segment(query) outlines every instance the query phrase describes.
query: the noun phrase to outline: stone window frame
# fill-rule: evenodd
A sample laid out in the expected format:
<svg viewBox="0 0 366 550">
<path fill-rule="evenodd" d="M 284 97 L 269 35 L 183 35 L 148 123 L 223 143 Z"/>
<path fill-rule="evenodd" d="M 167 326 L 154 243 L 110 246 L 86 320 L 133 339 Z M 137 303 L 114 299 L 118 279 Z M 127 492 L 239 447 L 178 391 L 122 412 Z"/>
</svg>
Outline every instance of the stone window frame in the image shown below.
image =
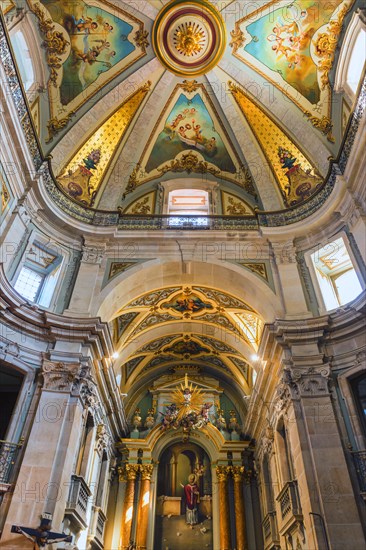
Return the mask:
<svg viewBox="0 0 366 550">
<path fill-rule="evenodd" d="M 315 247 L 312 248 L 304 253 L 304 258 L 310 274 L 314 290 L 319 307 L 319 314 L 322 315 L 336 310 L 341 307 L 345 307 L 347 304 L 340 305 L 332 309 L 327 309 L 320 286 L 318 280 L 313 262 L 311 257 L 316 251 L 325 246 L 332 243 L 342 237 L 343 241 L 349 256 L 354 270 L 355 271 L 363 291 L 365 288 L 365 282 L 363 274 L 359 266 L 349 240 L 347 233 L 343 230 L 342 230 L 328 238 L 326 242 L 320 243 Z"/>
</svg>

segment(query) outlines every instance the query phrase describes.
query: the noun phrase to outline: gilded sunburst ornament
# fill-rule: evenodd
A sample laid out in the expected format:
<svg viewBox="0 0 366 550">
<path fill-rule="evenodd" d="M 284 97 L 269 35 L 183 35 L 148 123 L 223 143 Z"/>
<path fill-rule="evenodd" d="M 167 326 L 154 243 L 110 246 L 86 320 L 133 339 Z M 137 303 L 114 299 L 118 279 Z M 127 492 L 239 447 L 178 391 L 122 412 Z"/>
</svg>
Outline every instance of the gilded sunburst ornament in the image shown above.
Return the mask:
<svg viewBox="0 0 366 550">
<path fill-rule="evenodd" d="M 179 53 L 185 56 L 191 57 L 201 52 L 204 46 L 205 42 L 205 32 L 198 23 L 181 23 L 175 32 L 174 37 L 174 44 Z"/>
</svg>

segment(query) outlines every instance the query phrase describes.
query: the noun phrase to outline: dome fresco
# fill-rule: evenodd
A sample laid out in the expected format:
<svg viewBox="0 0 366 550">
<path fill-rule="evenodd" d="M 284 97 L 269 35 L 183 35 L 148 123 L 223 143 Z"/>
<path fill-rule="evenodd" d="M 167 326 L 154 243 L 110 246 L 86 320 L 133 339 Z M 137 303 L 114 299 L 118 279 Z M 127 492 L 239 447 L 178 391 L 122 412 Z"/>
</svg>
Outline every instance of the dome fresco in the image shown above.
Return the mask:
<svg viewBox="0 0 366 550">
<path fill-rule="evenodd" d="M 103 211 L 105 224 L 122 223 L 124 215 L 158 215 L 167 214 L 162 195 L 169 186 L 182 189 L 215 188 L 211 193 L 209 214 L 247 218 L 247 227 L 256 227 L 255 217 L 260 213 L 294 209 L 293 219 L 298 219 L 299 207 L 306 204 L 300 216 L 304 217 L 314 212 L 331 192 L 335 177 L 334 162 L 340 152 L 348 114 L 347 107 L 333 91 L 335 67 L 344 32 L 343 28 L 358 5 L 358 1 L 338 0 L 330 4 L 308 0 L 291 1 L 279 0 L 247 5 L 244 1 L 219 3 L 206 0 L 124 2 L 28 0 L 25 8 L 29 13 L 29 33 L 35 38 L 29 49 L 37 48 L 38 74 L 44 83 L 27 94 L 43 157 L 50 159 L 44 184 L 58 206 L 79 219 L 94 223 L 97 211 Z M 288 213 L 285 223 L 292 223 Z"/>
</svg>

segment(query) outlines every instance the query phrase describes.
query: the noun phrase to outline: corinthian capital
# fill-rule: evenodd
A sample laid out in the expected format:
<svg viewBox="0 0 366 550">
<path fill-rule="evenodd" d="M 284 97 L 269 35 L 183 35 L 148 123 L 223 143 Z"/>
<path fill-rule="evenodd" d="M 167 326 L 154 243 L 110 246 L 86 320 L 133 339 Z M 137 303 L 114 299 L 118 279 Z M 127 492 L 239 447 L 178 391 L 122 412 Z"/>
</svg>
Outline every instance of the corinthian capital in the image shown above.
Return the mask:
<svg viewBox="0 0 366 550">
<path fill-rule="evenodd" d="M 140 469 L 141 475 L 142 480 L 150 480 L 153 472 L 153 468 L 154 468 L 153 464 L 147 464 L 143 465 L 140 465 Z"/>
<path fill-rule="evenodd" d="M 118 468 L 119 477 L 119 481 L 134 481 L 136 478 L 140 468 L 140 464 L 126 464 L 122 467 Z"/>
<path fill-rule="evenodd" d="M 76 363 L 53 362 L 48 360 L 44 360 L 42 365 L 41 374 L 43 378 L 43 389 L 50 391 L 66 392 L 70 392 L 80 369 L 80 365 Z"/>
<path fill-rule="evenodd" d="M 217 466 L 216 469 L 216 475 L 219 482 L 224 482 L 226 481 L 229 474 L 230 474 L 231 468 L 230 466 Z"/>
<path fill-rule="evenodd" d="M 245 467 L 243 466 L 232 466 L 231 470 L 234 481 L 235 482 L 240 482 L 242 481 L 244 477 Z"/>
</svg>

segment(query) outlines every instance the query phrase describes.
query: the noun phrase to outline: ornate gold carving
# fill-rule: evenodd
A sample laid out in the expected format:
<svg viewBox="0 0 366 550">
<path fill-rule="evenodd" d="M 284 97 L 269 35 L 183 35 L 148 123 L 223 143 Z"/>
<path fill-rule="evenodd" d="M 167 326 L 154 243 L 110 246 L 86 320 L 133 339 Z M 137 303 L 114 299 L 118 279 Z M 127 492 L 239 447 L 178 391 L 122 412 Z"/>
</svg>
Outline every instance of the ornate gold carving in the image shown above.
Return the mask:
<svg viewBox="0 0 366 550">
<path fill-rule="evenodd" d="M 63 33 L 59 31 L 55 31 L 55 26 L 53 23 L 52 19 L 48 18 L 45 12 L 39 3 L 37 3 L 30 7 L 37 17 L 39 22 L 39 28 L 44 40 L 43 44 L 47 52 L 47 64 L 50 69 L 50 76 L 49 80 L 52 85 L 56 87 L 57 83 L 58 70 L 61 68 L 61 58 L 58 57 L 66 52 L 67 47 L 70 43 L 65 39 Z"/>
<path fill-rule="evenodd" d="M 169 163 L 166 164 L 157 170 L 163 175 L 170 171 L 173 172 L 182 172 L 186 171 L 188 174 L 192 173 L 210 173 L 211 175 L 218 176 L 221 172 L 219 169 L 205 161 L 199 159 L 197 155 L 191 152 L 184 154 L 178 159 L 173 160 Z"/>
<path fill-rule="evenodd" d="M 319 129 L 327 138 L 328 142 L 334 143 L 335 139 L 332 134 L 333 124 L 330 118 L 325 116 L 321 118 L 312 115 L 312 113 L 308 111 L 305 111 L 305 115 L 309 118 L 309 120 L 315 128 Z"/>
<path fill-rule="evenodd" d="M 324 32 L 319 34 L 316 41 L 313 43 L 315 47 L 315 55 L 321 59 L 320 63 L 318 64 L 318 68 L 321 73 L 322 90 L 329 84 L 329 73 L 332 67 L 334 59 L 334 56 L 340 34 L 342 29 L 344 17 L 350 8 L 352 1 L 350 3 L 346 5 L 339 11 L 337 19 L 331 19 L 326 30 L 329 32 Z"/>
<path fill-rule="evenodd" d="M 198 89 L 199 87 L 199 85 L 196 80 L 188 81 L 190 80 L 184 80 L 182 85 L 182 89 L 188 93 L 192 93 Z"/>
<path fill-rule="evenodd" d="M 229 82 L 229 88 L 244 117 L 250 125 L 269 163 L 280 189 L 286 206 L 292 206 L 302 202 L 317 191 L 323 182 L 323 178 L 317 173 L 316 169 L 293 141 L 271 116 L 259 105 L 253 100 L 236 84 Z"/>
<path fill-rule="evenodd" d="M 231 471 L 234 481 L 235 482 L 239 482 L 243 481 L 244 474 L 245 470 L 244 466 L 233 466 L 231 467 Z"/>
<path fill-rule="evenodd" d="M 118 468 L 119 477 L 119 481 L 123 482 L 124 481 L 134 481 L 136 478 L 138 474 L 140 469 L 140 465 L 138 464 L 126 464 L 122 467 Z"/>
<path fill-rule="evenodd" d="M 150 480 L 153 472 L 153 468 L 154 468 L 153 464 L 143 464 L 145 465 L 140 465 L 140 471 L 142 480 Z"/>
<path fill-rule="evenodd" d="M 146 52 L 147 47 L 149 46 L 148 35 L 149 35 L 148 31 L 142 29 L 138 29 L 140 30 L 137 30 L 133 38 L 136 45 L 141 48 L 143 52 Z"/>
<path fill-rule="evenodd" d="M 132 215 L 133 214 L 143 214 L 141 215 L 147 214 L 151 212 L 151 208 L 148 204 L 149 202 L 149 198 L 148 196 L 143 199 L 144 200 L 139 201 L 135 204 L 131 210 Z"/>
<path fill-rule="evenodd" d="M 109 277 L 108 278 L 110 279 L 116 275 L 125 271 L 129 268 L 134 266 L 135 264 L 136 266 L 136 262 L 113 262 L 110 267 Z"/>
<path fill-rule="evenodd" d="M 72 110 L 68 115 L 63 118 L 59 119 L 55 117 L 51 118 L 47 123 L 48 137 L 46 140 L 46 143 L 50 143 L 58 132 L 64 128 L 65 128 L 68 123 L 72 117 L 76 113 Z"/>
<path fill-rule="evenodd" d="M 258 275 L 268 281 L 267 269 L 265 264 L 263 263 L 253 263 L 241 262 L 241 265 L 245 267 L 254 273 Z"/>
<path fill-rule="evenodd" d="M 226 482 L 229 475 L 231 471 L 231 467 L 229 466 L 222 466 L 220 465 L 216 467 L 216 476 L 218 480 L 220 483 L 225 482 Z"/>
<path fill-rule="evenodd" d="M 238 24 L 236 24 L 235 29 L 233 29 L 230 33 L 232 39 L 229 44 L 230 47 L 233 48 L 233 54 L 235 54 L 239 48 L 240 48 L 244 45 L 245 39 L 244 34 L 241 30 Z"/>
<path fill-rule="evenodd" d="M 228 205 L 226 209 L 226 212 L 231 215 L 243 215 L 248 214 L 247 210 L 244 204 L 239 200 L 235 201 L 233 197 L 229 195 L 228 200 Z"/>
<path fill-rule="evenodd" d="M 179 53 L 185 56 L 191 57 L 201 52 L 204 46 L 205 40 L 205 33 L 203 29 L 199 24 L 194 22 L 195 23 L 184 23 L 180 24 L 174 34 L 174 43 L 175 47 Z"/>
</svg>

